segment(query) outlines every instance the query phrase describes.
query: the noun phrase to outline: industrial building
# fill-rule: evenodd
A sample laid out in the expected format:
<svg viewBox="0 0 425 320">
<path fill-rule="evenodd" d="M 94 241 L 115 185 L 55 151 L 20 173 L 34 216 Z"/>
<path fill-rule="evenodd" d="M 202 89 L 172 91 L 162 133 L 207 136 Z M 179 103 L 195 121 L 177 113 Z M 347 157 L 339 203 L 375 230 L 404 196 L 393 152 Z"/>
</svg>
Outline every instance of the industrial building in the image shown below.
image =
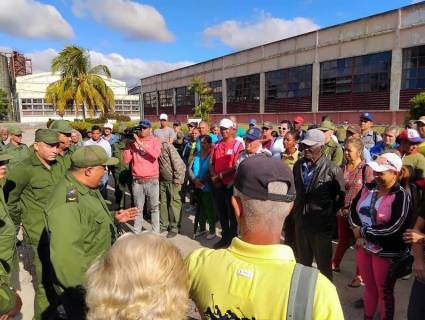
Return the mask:
<svg viewBox="0 0 425 320">
<path fill-rule="evenodd" d="M 248 49 L 176 70 L 155 75 L 141 79 L 142 115 L 152 117 L 164 112 L 183 120 L 192 114 L 196 98 L 188 89 L 193 77 L 200 76 L 209 85 L 216 100 L 213 119 L 217 119 L 225 115 L 236 115 L 239 121 L 245 122 L 253 116 L 260 120 L 278 121 L 285 118 L 292 119 L 295 113 L 303 115 L 308 122 L 318 122 L 323 115 L 330 115 L 335 122 L 358 121 L 359 113 L 366 110 L 375 113 L 375 123 L 403 123 L 411 98 L 425 88 L 425 3 L 419 3 L 383 13 L 337 25 Z"/>
<path fill-rule="evenodd" d="M 50 118 L 59 118 L 53 105 L 46 102 L 44 98 L 48 85 L 60 79 L 60 75 L 50 73 L 50 72 L 22 76 L 16 78 L 16 94 L 20 112 L 20 122 L 45 122 Z M 114 93 L 115 101 L 115 112 L 127 115 L 135 119 L 140 117 L 139 99 L 139 95 L 129 95 L 127 87 L 125 82 L 114 79 L 109 79 L 105 76 L 101 76 Z M 65 114 L 63 118 L 67 120 L 72 120 L 76 118 L 82 118 L 82 113 L 76 114 L 75 107 L 65 109 Z"/>
</svg>

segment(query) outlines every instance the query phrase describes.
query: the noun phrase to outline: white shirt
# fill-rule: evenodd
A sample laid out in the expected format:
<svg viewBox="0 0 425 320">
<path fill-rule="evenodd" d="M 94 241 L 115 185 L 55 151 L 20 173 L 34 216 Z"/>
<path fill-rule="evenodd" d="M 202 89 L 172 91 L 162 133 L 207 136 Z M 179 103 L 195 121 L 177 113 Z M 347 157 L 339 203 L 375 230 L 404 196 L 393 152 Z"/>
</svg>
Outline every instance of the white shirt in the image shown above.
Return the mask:
<svg viewBox="0 0 425 320">
<path fill-rule="evenodd" d="M 272 145 L 270 149 L 271 152 L 273 157 L 280 157 L 280 154 L 285 151 L 285 149 L 283 143 L 283 138 L 284 137 L 280 136 L 276 138 Z"/>
<path fill-rule="evenodd" d="M 111 147 L 109 142 L 102 138 L 98 141 L 97 142 L 92 139 L 90 139 L 84 142 L 84 146 L 96 145 L 100 146 L 105 149 L 107 155 L 110 157 L 112 156 L 112 152 Z"/>
</svg>

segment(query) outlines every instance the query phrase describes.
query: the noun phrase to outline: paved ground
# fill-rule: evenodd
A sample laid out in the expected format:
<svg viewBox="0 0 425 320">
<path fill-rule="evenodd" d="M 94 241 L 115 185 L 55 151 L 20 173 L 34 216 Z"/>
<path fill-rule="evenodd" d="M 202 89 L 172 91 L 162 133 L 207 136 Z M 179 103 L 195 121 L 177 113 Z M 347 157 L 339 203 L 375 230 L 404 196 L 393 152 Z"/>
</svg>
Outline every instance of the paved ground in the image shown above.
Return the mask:
<svg viewBox="0 0 425 320">
<path fill-rule="evenodd" d="M 355 266 L 353 249 L 349 249 L 341 265 L 342 272 L 334 274 L 334 284 L 336 285 L 343 308 L 346 319 L 362 319 L 362 310 L 355 309 L 351 306 L 354 301 L 362 296 L 362 288 L 354 289 L 348 287 L 347 285 L 351 280 L 355 271 Z M 22 315 L 16 319 L 31 320 L 33 313 L 33 300 L 34 292 L 31 281 L 31 276 L 29 272 L 29 255 L 28 250 L 24 247 L 19 247 L 20 261 L 20 281 L 23 303 Z M 193 228 L 193 214 L 185 213 L 182 219 L 182 234 L 177 236 L 171 240 L 181 251 L 184 256 L 185 256 L 195 249 L 204 246 L 211 247 L 215 240 L 209 241 L 204 238 L 192 240 Z M 396 299 L 396 311 L 395 320 L 406 319 L 406 312 L 412 280 L 401 280 L 397 281 L 395 293 Z M 29 145 L 33 140 L 35 127 L 31 127 L 25 128 L 24 141 Z M 194 318 L 200 318 L 192 306 L 190 316 Z"/>
</svg>

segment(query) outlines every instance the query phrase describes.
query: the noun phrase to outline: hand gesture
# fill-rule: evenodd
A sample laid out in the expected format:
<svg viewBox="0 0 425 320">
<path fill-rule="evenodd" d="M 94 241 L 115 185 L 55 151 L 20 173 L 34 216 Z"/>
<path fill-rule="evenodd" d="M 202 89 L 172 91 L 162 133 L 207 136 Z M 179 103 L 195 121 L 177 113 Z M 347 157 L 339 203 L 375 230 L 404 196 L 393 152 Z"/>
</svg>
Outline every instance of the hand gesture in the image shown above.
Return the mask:
<svg viewBox="0 0 425 320">
<path fill-rule="evenodd" d="M 425 236 L 425 235 L 417 230 L 413 229 L 407 229 L 403 234 L 403 240 L 407 243 L 409 244 L 420 243 L 424 244 L 423 243 Z"/>
<path fill-rule="evenodd" d="M 133 207 L 133 208 L 124 209 L 120 210 L 115 213 L 115 218 L 118 222 L 123 223 L 134 220 L 139 214 L 139 210 L 137 207 Z"/>
</svg>

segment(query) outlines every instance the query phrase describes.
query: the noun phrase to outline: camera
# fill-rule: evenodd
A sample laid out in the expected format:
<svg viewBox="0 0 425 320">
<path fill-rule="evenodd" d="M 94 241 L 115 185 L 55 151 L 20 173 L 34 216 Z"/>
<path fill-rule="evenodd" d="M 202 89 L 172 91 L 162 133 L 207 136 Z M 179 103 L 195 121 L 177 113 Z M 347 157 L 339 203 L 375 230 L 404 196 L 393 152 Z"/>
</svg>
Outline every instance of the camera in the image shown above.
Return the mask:
<svg viewBox="0 0 425 320">
<path fill-rule="evenodd" d="M 126 128 L 124 131 L 124 132 L 123 136 L 128 139 L 133 139 L 133 135 L 136 134 L 136 135 L 138 134 L 140 130 L 140 126 L 136 126 L 134 127 Z"/>
</svg>

